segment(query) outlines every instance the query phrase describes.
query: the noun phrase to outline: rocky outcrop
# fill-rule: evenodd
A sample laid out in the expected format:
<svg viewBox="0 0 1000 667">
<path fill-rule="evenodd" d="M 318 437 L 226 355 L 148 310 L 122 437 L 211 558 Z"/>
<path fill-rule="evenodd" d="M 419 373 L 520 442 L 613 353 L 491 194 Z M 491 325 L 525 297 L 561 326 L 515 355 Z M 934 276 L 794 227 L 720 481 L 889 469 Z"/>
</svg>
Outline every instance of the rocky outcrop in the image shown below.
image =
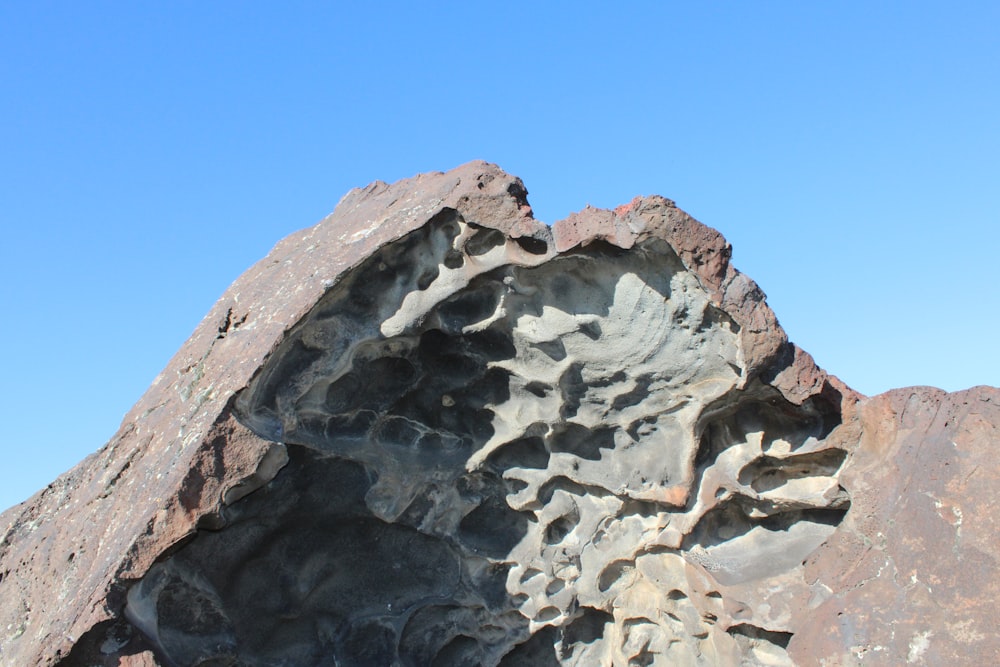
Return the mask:
<svg viewBox="0 0 1000 667">
<path fill-rule="evenodd" d="M 865 401 L 860 412 L 861 437 L 839 479 L 851 494 L 852 508 L 837 531 L 806 563 L 807 580 L 819 580 L 832 591 L 831 598 L 812 608 L 789 648 L 800 664 L 817 664 L 817 656 L 836 656 L 832 664 L 902 665 L 993 664 L 1000 662 L 1000 636 L 995 632 L 993 614 L 1000 591 L 997 549 L 1000 529 L 996 448 L 1000 441 L 1000 390 L 983 386 L 951 394 L 927 387 L 894 390 Z"/>
<path fill-rule="evenodd" d="M 0 662 L 15 665 L 421 665 L 898 664 L 1000 657 L 987 612 L 996 596 L 992 444 L 996 439 L 1000 392 L 985 387 L 950 395 L 927 389 L 901 390 L 868 400 L 849 389 L 787 340 L 757 285 L 731 267 L 726 240 L 661 197 L 640 198 L 611 212 L 587 208 L 550 228 L 533 220 L 523 184 L 494 166 L 476 161 L 451 171 L 353 191 L 319 225 L 286 239 L 233 285 L 129 415 L 113 441 L 33 498 L 0 516 Z"/>
</svg>

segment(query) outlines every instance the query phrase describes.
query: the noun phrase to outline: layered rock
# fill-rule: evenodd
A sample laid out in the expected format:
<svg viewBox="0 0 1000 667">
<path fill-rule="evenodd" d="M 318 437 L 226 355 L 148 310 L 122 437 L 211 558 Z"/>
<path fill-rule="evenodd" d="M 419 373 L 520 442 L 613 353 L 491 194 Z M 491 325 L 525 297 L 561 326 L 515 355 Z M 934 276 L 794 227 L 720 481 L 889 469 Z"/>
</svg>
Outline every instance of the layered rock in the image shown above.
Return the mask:
<svg viewBox="0 0 1000 667">
<path fill-rule="evenodd" d="M 660 197 L 640 198 L 611 212 L 588 208 L 549 228 L 533 220 L 522 182 L 480 161 L 448 172 L 353 191 L 319 225 L 286 239 L 233 285 L 134 409 L 110 443 L 28 502 L 5 513 L 0 560 L 0 659 L 11 664 L 320 665 L 466 665 L 851 664 L 998 655 L 998 645 L 981 614 L 996 594 L 987 489 L 997 471 L 986 455 L 998 422 L 996 389 L 949 395 L 914 389 L 866 400 L 820 369 L 786 338 L 757 285 L 731 267 L 726 240 Z M 969 587 L 963 574 L 972 565 L 989 583 Z"/>
</svg>

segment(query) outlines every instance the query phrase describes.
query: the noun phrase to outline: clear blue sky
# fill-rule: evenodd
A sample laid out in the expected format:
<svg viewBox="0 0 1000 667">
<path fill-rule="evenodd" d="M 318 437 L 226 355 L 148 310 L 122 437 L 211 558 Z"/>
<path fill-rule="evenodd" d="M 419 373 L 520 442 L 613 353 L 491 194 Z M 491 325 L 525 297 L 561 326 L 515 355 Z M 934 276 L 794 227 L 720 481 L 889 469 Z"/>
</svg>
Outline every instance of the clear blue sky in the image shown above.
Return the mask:
<svg viewBox="0 0 1000 667">
<path fill-rule="evenodd" d="M 631 2 L 571 2 L 431 3 L 39 2 L 0 3 L 0 295 L 2 340 L 0 509 L 24 499 L 103 443 L 228 284 L 286 234 L 320 220 L 349 188 L 484 158 L 525 179 L 537 217 L 550 223 L 587 204 L 612 207 L 641 194 L 662 193 L 733 242 L 735 265 L 760 283 L 789 336 L 841 379 L 868 395 L 914 383 L 954 390 L 1000 382 L 996 256 L 1000 241 L 1000 2 Z"/>
</svg>

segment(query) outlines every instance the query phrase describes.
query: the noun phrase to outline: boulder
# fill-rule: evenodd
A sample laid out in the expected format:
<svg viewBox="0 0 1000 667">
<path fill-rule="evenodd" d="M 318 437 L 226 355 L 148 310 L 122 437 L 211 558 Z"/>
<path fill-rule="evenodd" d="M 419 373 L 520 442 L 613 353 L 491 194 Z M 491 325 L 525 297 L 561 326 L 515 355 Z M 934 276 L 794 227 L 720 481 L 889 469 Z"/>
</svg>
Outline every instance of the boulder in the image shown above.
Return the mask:
<svg viewBox="0 0 1000 667">
<path fill-rule="evenodd" d="M 231 286 L 102 449 L 0 519 L 0 663 L 15 665 L 693 665 L 990 664 L 1000 658 L 989 615 L 997 595 L 995 461 L 1000 390 L 982 387 L 952 394 L 919 387 L 866 398 L 829 375 L 787 339 L 760 289 L 732 266 L 726 240 L 660 196 L 642 197 L 612 211 L 587 208 L 549 227 L 533 219 L 522 181 L 482 161 L 451 170 L 351 191 L 320 224 L 286 238 Z"/>
</svg>

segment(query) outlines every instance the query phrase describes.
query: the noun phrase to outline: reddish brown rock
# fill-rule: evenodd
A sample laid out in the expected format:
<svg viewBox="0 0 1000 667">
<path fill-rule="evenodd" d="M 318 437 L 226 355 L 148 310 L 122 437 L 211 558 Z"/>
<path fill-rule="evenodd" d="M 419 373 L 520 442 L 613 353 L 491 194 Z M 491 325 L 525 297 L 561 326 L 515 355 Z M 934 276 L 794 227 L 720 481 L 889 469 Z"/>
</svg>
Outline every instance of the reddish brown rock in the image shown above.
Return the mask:
<svg viewBox="0 0 1000 667">
<path fill-rule="evenodd" d="M 639 198 L 611 212 L 588 208 L 549 228 L 533 220 L 523 184 L 490 164 L 474 162 L 455 170 L 352 191 L 321 224 L 287 238 L 233 284 L 103 448 L 32 498 L 0 516 L 0 663 L 18 665 L 278 664 L 314 664 L 335 654 L 345 664 L 886 664 L 991 664 L 1000 658 L 989 615 L 997 595 L 995 461 L 1000 390 L 982 387 L 952 395 L 920 387 L 866 399 L 817 367 L 809 355 L 789 343 L 757 285 L 732 267 L 726 239 L 660 197 Z"/>
<path fill-rule="evenodd" d="M 1000 663 L 1000 639 L 993 627 L 996 602 L 1000 597 L 1000 522 L 996 490 L 1000 479 L 995 449 L 1000 440 L 1000 390 L 984 386 L 950 394 L 926 386 L 894 390 L 865 401 L 860 412 L 861 440 L 840 477 L 852 497 L 852 509 L 834 536 L 810 558 L 807 575 L 831 589 L 831 597 L 810 611 L 788 648 L 799 664 L 934 665 Z"/>
</svg>

